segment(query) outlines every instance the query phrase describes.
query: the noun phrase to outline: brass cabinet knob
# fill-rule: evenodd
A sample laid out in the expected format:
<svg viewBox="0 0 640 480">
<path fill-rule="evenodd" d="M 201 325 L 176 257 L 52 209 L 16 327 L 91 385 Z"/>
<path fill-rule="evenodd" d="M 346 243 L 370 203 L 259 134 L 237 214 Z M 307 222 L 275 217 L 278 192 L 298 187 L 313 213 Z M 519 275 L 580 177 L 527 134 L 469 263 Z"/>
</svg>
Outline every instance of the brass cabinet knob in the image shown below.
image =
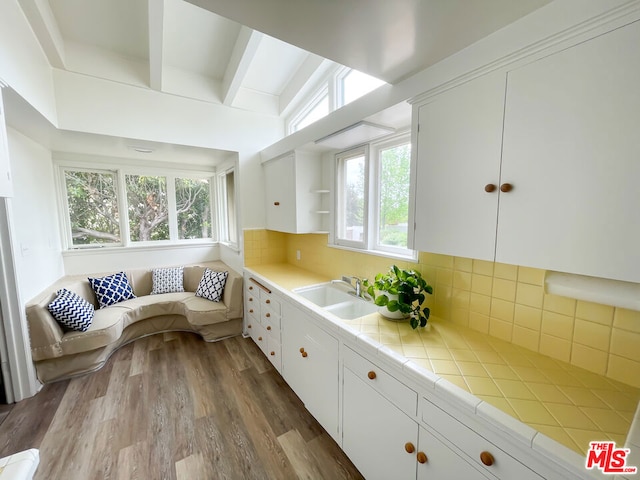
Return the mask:
<svg viewBox="0 0 640 480">
<path fill-rule="evenodd" d="M 274 206 L 279 206 L 280 204 L 279 200 L 278 202 L 277 200 L 275 203 L 274 201 Z"/>
<path fill-rule="evenodd" d="M 249 286 L 249 290 L 253 290 L 253 286 Z"/>
<path fill-rule="evenodd" d="M 248 301 L 252 302 L 253 300 L 253 298 L 251 297 L 249 297 Z"/>
<path fill-rule="evenodd" d="M 306 351 L 302 351 L 304 352 L 301 352 L 302 357 L 305 358 L 309 355 L 308 354 Z"/>
<path fill-rule="evenodd" d="M 410 454 L 414 452 L 415 451 L 415 447 L 411 442 L 407 442 L 405 445 L 405 451 Z"/>
<path fill-rule="evenodd" d="M 247 328 L 252 328 L 252 326 L 250 323 Z"/>
<path fill-rule="evenodd" d="M 275 356 L 275 351 L 271 351 L 270 354 L 271 356 Z"/>
<path fill-rule="evenodd" d="M 485 192 L 490 193 L 495 191 L 497 187 L 496 186 L 495 184 L 487 184 L 484 188 Z"/>
<path fill-rule="evenodd" d="M 505 183 L 500 186 L 500 191 L 506 193 L 507 193 L 513 190 L 513 185 L 509 183 Z"/>
<path fill-rule="evenodd" d="M 257 340 L 262 341 L 262 336 L 261 336 L 257 338 L 259 339 Z"/>
<path fill-rule="evenodd" d="M 494 464 L 495 460 L 493 456 L 490 452 L 486 451 L 482 451 L 480 455 L 480 459 L 483 464 L 487 466 L 491 466 Z"/>
<path fill-rule="evenodd" d="M 266 304 L 270 304 L 271 303 L 270 299 L 267 299 L 265 302 Z"/>
<path fill-rule="evenodd" d="M 266 313 L 265 316 L 265 317 L 269 318 L 271 316 L 270 313 Z"/>
<path fill-rule="evenodd" d="M 271 326 L 267 326 L 266 330 L 270 331 L 272 329 Z"/>
<path fill-rule="evenodd" d="M 305 351 L 304 347 L 302 347 L 299 349 L 300 353 L 304 353 Z"/>
<path fill-rule="evenodd" d="M 423 464 L 427 463 L 428 459 L 427 455 L 423 452 L 418 452 L 416 457 L 418 462 L 422 464 Z"/>
<path fill-rule="evenodd" d="M 369 379 L 371 379 L 372 380 L 376 378 L 376 374 L 375 371 L 369 371 L 367 375 Z"/>
<path fill-rule="evenodd" d="M 249 310 L 250 313 L 254 313 L 254 310 L 252 309 Z"/>
</svg>

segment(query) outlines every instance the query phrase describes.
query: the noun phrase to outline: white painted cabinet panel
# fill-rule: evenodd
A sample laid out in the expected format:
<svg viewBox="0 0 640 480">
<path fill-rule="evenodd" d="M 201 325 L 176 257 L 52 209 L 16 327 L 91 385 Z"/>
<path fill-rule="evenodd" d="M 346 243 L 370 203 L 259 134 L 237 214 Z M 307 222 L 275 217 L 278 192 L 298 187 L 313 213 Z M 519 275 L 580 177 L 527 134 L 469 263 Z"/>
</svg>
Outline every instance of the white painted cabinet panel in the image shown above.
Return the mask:
<svg viewBox="0 0 640 480">
<path fill-rule="evenodd" d="M 321 229 L 323 217 L 320 212 L 321 206 L 321 198 L 319 192 L 322 180 L 320 156 L 306 152 L 297 151 L 288 155 L 267 162 L 263 165 L 264 171 L 266 199 L 266 224 L 268 229 L 278 231 L 290 233 L 312 233 Z"/>
<path fill-rule="evenodd" d="M 13 195 L 13 186 L 11 176 L 6 125 L 6 119 L 4 113 L 4 108 L 2 96 L 2 90 L 0 87 L 0 196 L 5 197 L 9 197 Z"/>
<path fill-rule="evenodd" d="M 383 396 L 366 383 L 363 377 L 344 367 L 343 414 L 343 432 L 342 449 L 367 480 L 411 479 L 416 477 L 416 452 L 406 452 L 405 445 L 410 442 L 414 447 L 418 444 L 418 424 L 406 415 Z"/>
<path fill-rule="evenodd" d="M 287 303 L 283 303 L 281 323 L 282 329 L 282 375 L 290 386 L 303 402 L 308 410 L 334 439 L 338 440 L 339 378 L 339 343 L 337 339 L 315 325 L 311 319 L 301 310 Z"/>
<path fill-rule="evenodd" d="M 497 185 L 499 181 L 505 83 L 505 74 L 493 73 L 474 80 L 432 99 L 428 103 L 417 107 L 419 130 L 417 134 L 416 183 L 415 207 L 416 215 L 415 248 L 424 251 L 489 260 L 493 260 L 495 251 L 495 234 L 498 204 L 498 191 L 486 192 L 485 185 Z"/>
<path fill-rule="evenodd" d="M 640 54 L 640 22 L 636 22 L 540 60 L 508 73 L 501 182 L 513 183 L 513 191 L 500 197 L 496 261 L 525 265 L 601 277 L 640 282 L 640 105 Z"/>
</svg>

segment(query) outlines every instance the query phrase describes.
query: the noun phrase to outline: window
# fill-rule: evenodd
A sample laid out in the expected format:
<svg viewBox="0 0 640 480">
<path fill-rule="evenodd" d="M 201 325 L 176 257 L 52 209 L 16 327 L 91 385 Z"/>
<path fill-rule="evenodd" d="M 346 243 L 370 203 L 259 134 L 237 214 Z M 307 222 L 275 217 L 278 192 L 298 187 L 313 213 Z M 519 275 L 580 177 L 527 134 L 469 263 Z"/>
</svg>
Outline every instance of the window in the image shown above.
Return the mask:
<svg viewBox="0 0 640 480">
<path fill-rule="evenodd" d="M 339 244 L 364 248 L 366 239 L 367 217 L 367 193 L 366 189 L 368 172 L 367 151 L 361 148 L 344 153 L 337 157 L 337 169 L 338 193 L 339 204 L 337 210 L 337 220 L 336 239 Z"/>
<path fill-rule="evenodd" d="M 119 212 L 117 198 L 116 174 L 112 172 L 103 172 L 78 170 L 74 171 L 64 170 L 64 182 L 66 193 L 71 246 L 109 244 L 121 244 Z"/>
<path fill-rule="evenodd" d="M 385 82 L 353 69 L 335 64 L 322 78 L 311 94 L 305 97 L 302 102 L 287 119 L 287 132 L 291 134 L 311 124 L 335 110 L 357 99 L 384 84 Z"/>
<path fill-rule="evenodd" d="M 408 137 L 404 135 L 336 155 L 336 196 L 334 244 L 338 245 L 415 258 L 415 252 L 408 250 L 410 169 L 411 147 Z"/>
<path fill-rule="evenodd" d="M 191 179 L 193 178 L 176 178 L 175 182 L 178 235 L 178 239 L 201 239 L 212 238 L 211 193 L 209 179 L 203 178 Z"/>
<path fill-rule="evenodd" d="M 297 118 L 293 120 L 290 128 L 291 132 L 295 132 L 326 116 L 330 112 L 329 103 L 329 96 L 327 90 L 323 89 L 301 113 Z"/>
<path fill-rule="evenodd" d="M 237 231 L 235 190 L 235 176 L 234 169 L 230 169 L 219 175 L 218 180 L 219 204 L 220 232 L 220 241 L 236 246 L 238 244 Z"/>
<path fill-rule="evenodd" d="M 346 105 L 372 91 L 385 83 L 385 82 L 356 70 L 351 69 L 347 71 L 347 73 L 339 77 L 340 81 L 339 85 L 341 94 L 341 98 L 340 105 Z"/>
<path fill-rule="evenodd" d="M 140 172 L 128 172 L 62 167 L 63 189 L 63 203 L 66 207 L 65 218 L 68 246 L 72 248 L 83 248 L 102 245 L 127 245 L 138 242 L 143 243 L 213 239 L 213 222 L 210 179 L 203 175 L 185 176 L 168 173 L 164 175 L 147 175 Z"/>
<path fill-rule="evenodd" d="M 374 150 L 377 157 L 378 169 L 378 180 L 376 184 L 378 189 L 376 215 L 377 222 L 376 249 L 391 251 L 407 250 L 408 238 L 409 196 L 410 180 L 410 158 L 411 152 L 410 143 L 403 143 L 398 145 L 382 146 Z"/>
</svg>

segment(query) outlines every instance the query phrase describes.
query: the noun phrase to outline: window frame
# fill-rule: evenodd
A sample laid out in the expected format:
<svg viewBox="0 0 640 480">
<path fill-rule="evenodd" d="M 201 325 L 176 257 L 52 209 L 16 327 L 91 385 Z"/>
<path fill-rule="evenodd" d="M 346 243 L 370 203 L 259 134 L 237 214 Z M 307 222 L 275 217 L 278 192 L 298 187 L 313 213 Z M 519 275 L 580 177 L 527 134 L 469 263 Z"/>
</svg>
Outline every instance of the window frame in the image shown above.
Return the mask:
<svg viewBox="0 0 640 480">
<path fill-rule="evenodd" d="M 368 145 L 363 145 L 335 154 L 335 190 L 336 194 L 334 200 L 335 221 L 333 222 L 334 236 L 334 244 L 357 249 L 365 249 L 368 244 L 369 232 L 368 218 L 369 219 L 369 177 L 370 172 L 369 149 Z M 344 166 L 345 162 L 351 159 L 360 157 L 364 157 L 364 186 L 363 241 L 357 241 L 349 240 L 339 236 L 341 230 L 340 226 L 343 220 L 345 210 L 344 189 Z"/>
<path fill-rule="evenodd" d="M 127 158 L 110 159 L 109 165 L 100 161 L 92 161 L 92 165 L 88 167 L 87 162 L 94 159 L 87 157 L 87 161 L 66 160 L 64 154 L 57 158 L 53 157 L 56 168 L 56 188 L 58 199 L 58 207 L 61 241 L 64 251 L 73 251 L 100 248 L 116 249 L 120 248 L 166 246 L 170 245 L 213 244 L 218 243 L 217 204 L 216 172 L 192 168 L 151 167 L 142 165 L 126 165 Z M 71 223 L 65 177 L 65 171 L 80 171 L 102 173 L 107 173 L 115 175 L 115 185 L 119 216 L 120 236 L 120 243 L 101 243 L 82 245 L 74 245 L 72 236 Z M 165 177 L 167 182 L 167 200 L 169 231 L 169 239 L 165 240 L 137 241 L 132 241 L 130 236 L 128 204 L 125 179 L 126 175 L 156 176 Z M 175 182 L 176 178 L 207 179 L 209 184 L 209 193 L 211 229 L 211 238 L 185 239 L 179 239 L 178 230 Z"/>
<path fill-rule="evenodd" d="M 334 157 L 335 184 L 333 200 L 334 214 L 334 220 L 330 234 L 330 246 L 355 250 L 388 257 L 392 257 L 410 261 L 417 261 L 419 253 L 411 248 L 412 243 L 411 238 L 413 221 L 411 204 L 413 192 L 411 187 L 407 193 L 408 197 L 408 215 L 407 248 L 380 245 L 378 236 L 380 223 L 379 213 L 380 207 L 380 172 L 381 166 L 380 157 L 381 151 L 401 145 L 408 144 L 413 147 L 410 132 L 403 131 L 366 144 L 336 153 Z M 364 228 L 364 239 L 361 243 L 339 238 L 340 223 L 344 214 L 344 202 L 342 185 L 343 169 L 340 163 L 345 159 L 352 158 L 364 152 L 365 158 L 365 211 L 363 220 Z M 411 157 L 409 167 L 411 176 Z"/>
<path fill-rule="evenodd" d="M 217 174 L 216 177 L 217 205 L 218 211 L 216 217 L 218 224 L 218 242 L 223 244 L 233 249 L 237 250 L 239 246 L 238 196 L 238 192 L 237 171 L 234 165 Z M 234 221 L 235 225 L 231 226 L 229 221 L 231 217 L 229 214 L 227 181 L 229 174 L 233 174 L 233 182 L 234 188 L 233 195 Z M 231 230 L 235 237 L 235 241 L 231 237 Z"/>
</svg>

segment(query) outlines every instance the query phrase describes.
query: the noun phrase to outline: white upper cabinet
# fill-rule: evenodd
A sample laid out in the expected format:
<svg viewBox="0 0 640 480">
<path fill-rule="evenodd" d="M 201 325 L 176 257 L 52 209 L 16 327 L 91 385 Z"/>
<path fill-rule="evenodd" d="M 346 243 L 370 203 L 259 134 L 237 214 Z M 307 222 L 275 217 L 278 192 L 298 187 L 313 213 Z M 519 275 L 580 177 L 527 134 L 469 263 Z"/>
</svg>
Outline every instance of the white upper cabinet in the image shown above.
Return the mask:
<svg viewBox="0 0 640 480">
<path fill-rule="evenodd" d="M 0 197 L 8 197 L 13 195 L 13 189 L 10 171 L 10 165 L 8 149 L 8 144 L 6 126 L 2 96 L 2 90 L 0 87 Z"/>
<path fill-rule="evenodd" d="M 500 197 L 496 261 L 594 276 L 640 282 L 640 53 L 640 22 L 636 22 L 508 73 L 501 182 L 513 183 L 513 191 Z"/>
<path fill-rule="evenodd" d="M 419 250 L 640 283 L 640 89 L 637 82 L 640 77 L 640 22 L 636 22 L 512 70 L 488 74 L 414 106 L 414 123 L 420 129 L 416 134 L 415 232 L 414 245 Z"/>
<path fill-rule="evenodd" d="M 428 103 L 416 107 L 418 131 L 417 138 L 415 215 L 416 219 L 415 248 L 423 251 L 489 260 L 494 259 L 498 200 L 497 185 L 499 181 L 505 86 L 505 74 L 494 73 L 479 78 L 431 99 Z M 491 192 L 484 191 L 486 185 L 492 185 L 496 189 Z"/>
<path fill-rule="evenodd" d="M 322 179 L 320 155 L 306 152 L 297 151 L 267 162 L 263 165 L 264 171 L 266 198 L 266 224 L 268 229 L 289 233 L 312 233 L 322 230 L 323 220 L 323 214 L 321 210 L 321 185 Z"/>
</svg>

